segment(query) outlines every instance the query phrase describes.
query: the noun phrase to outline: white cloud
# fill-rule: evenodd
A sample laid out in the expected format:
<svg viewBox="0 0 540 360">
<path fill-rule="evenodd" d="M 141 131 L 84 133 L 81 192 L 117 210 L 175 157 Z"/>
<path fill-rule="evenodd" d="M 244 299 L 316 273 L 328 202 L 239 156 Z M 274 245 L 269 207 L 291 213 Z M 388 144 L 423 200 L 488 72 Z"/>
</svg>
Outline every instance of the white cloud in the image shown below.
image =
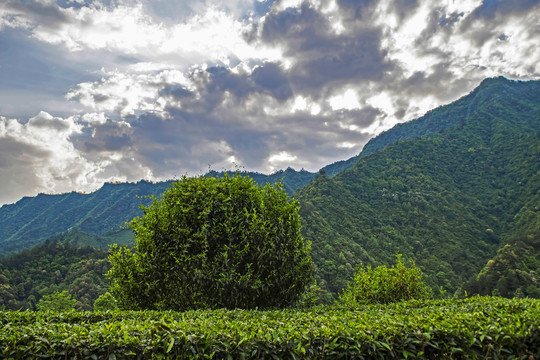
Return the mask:
<svg viewBox="0 0 540 360">
<path fill-rule="evenodd" d="M 359 104 L 357 93 L 354 89 L 348 88 L 350 89 L 345 90 L 342 94 L 334 96 L 329 99 L 329 103 L 331 107 L 334 111 L 344 109 L 350 110 L 362 107 Z"/>
<path fill-rule="evenodd" d="M 69 138 L 80 133 L 82 127 L 74 117 L 64 119 L 54 117 L 47 113 L 41 112 L 24 124 L 14 119 L 0 118 L 0 146 L 2 150 L 0 173 L 0 178 L 8 183 L 14 179 L 14 175 L 26 176 L 24 180 L 35 185 L 30 194 L 36 191 L 51 193 L 62 191 L 70 191 L 74 188 L 88 190 L 96 186 L 92 179 L 99 170 L 97 165 L 88 162 L 74 148 Z M 13 200 L 26 194 L 16 187 L 14 191 L 0 201 Z"/>
<path fill-rule="evenodd" d="M 287 167 L 293 163 L 299 157 L 293 155 L 286 151 L 280 151 L 282 152 L 271 154 L 268 158 L 268 170 L 273 171 Z"/>
<path fill-rule="evenodd" d="M 260 58 L 274 58 L 280 54 L 265 48 L 256 48 L 245 41 L 243 35 L 246 25 L 241 21 L 237 20 L 229 10 L 225 10 L 223 4 L 219 6 L 208 3 L 200 13 L 178 23 L 168 24 L 157 21 L 146 12 L 143 2 L 128 3 L 120 2 L 115 6 L 106 6 L 96 1 L 87 6 L 62 8 L 53 3 L 46 5 L 47 10 L 56 12 L 56 21 L 44 22 L 41 17 L 34 15 L 30 6 L 25 6 L 11 0 L 6 6 L 0 8 L 0 27 L 22 27 L 30 30 L 34 37 L 44 42 L 64 46 L 72 51 L 105 50 L 136 56 L 144 60 L 147 69 L 155 66 L 150 63 L 160 62 L 173 63 L 186 69 L 192 64 L 221 63 L 228 65 L 237 59 Z M 232 8 L 230 3 L 226 8 Z"/>
<path fill-rule="evenodd" d="M 0 203 L 6 203 L 15 201 L 25 195 L 34 195 L 39 192 L 48 193 L 68 192 L 73 190 L 84 191 L 93 191 L 102 185 L 105 181 L 130 180 L 136 180 L 142 178 L 152 179 L 150 170 L 139 164 L 133 164 L 130 170 L 117 171 L 126 163 L 121 152 L 107 151 L 96 154 L 89 154 L 76 148 L 73 140 L 83 136 L 89 125 L 98 125 L 103 123 L 103 114 L 86 114 L 80 117 L 76 116 L 65 118 L 54 117 L 46 112 L 42 112 L 25 122 L 0 116 L 0 180 L 5 190 L 0 197 Z"/>
<path fill-rule="evenodd" d="M 0 29 L 21 28 L 52 50 L 57 49 L 63 59 L 71 59 L 78 71 L 64 75 L 74 77 L 66 96 L 73 104 L 69 114 L 56 117 L 44 112 L 26 121 L 0 118 L 0 181 L 20 195 L 24 192 L 13 176 L 26 179 L 25 189 L 49 192 L 92 188 L 107 179 L 136 180 L 140 178 L 163 179 L 213 168 L 229 167 L 233 162 L 249 170 L 270 171 L 290 166 L 312 170 L 356 154 L 372 135 L 466 94 L 487 76 L 499 75 L 521 78 L 539 77 L 540 69 L 539 27 L 540 7 L 532 2 L 508 8 L 505 2 L 435 0 L 427 1 L 376 0 L 372 1 L 276 1 L 268 14 L 256 19 L 252 1 L 240 0 L 225 3 L 216 1 L 175 2 L 115 1 L 106 6 L 97 1 L 88 6 L 59 7 L 55 1 L 5 1 L 0 3 Z M 46 56 L 42 61 L 51 68 L 55 67 Z"/>
<path fill-rule="evenodd" d="M 106 73 L 101 80 L 93 82 L 80 83 L 66 94 L 66 98 L 70 100 L 75 100 L 94 111 L 112 113 L 116 113 L 123 117 L 146 111 L 162 111 L 163 103 L 159 101 L 159 92 L 165 85 L 176 86 L 188 85 L 188 80 L 185 78 L 183 73 L 177 70 L 164 70 L 156 73 L 152 72 L 148 73 L 136 72 L 132 73 L 115 71 Z"/>
</svg>

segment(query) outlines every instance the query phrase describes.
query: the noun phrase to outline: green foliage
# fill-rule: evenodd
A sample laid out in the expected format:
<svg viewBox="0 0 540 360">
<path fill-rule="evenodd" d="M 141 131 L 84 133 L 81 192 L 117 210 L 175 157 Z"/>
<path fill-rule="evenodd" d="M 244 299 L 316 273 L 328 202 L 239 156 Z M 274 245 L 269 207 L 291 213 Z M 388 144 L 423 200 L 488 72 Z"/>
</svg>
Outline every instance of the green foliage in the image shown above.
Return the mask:
<svg viewBox="0 0 540 360">
<path fill-rule="evenodd" d="M 475 278 L 465 284 L 464 288 L 467 293 L 472 295 L 477 294 L 484 295 L 495 294 L 506 297 L 527 297 L 540 298 L 540 234 L 538 235 L 531 235 L 514 239 L 500 249 L 495 257 L 487 262 L 486 266 L 482 270 Z"/>
<path fill-rule="evenodd" d="M 113 295 L 109 292 L 106 292 L 98 297 L 94 303 L 94 311 L 111 311 L 118 310 L 118 307 L 117 302 Z"/>
<path fill-rule="evenodd" d="M 289 200 L 281 185 L 258 187 L 249 177 L 225 175 L 220 178 L 196 177 L 183 179 L 174 183 L 163 195 L 163 200 L 155 199 L 149 207 L 145 207 L 143 216 L 132 221 L 130 225 L 136 235 L 136 248 L 134 252 L 125 248 L 113 247 L 109 258 L 112 266 L 108 274 L 111 284 L 111 290 L 123 309 L 168 309 L 181 310 L 199 308 L 268 308 L 292 305 L 301 295 L 311 279 L 312 269 L 309 247 L 301 236 L 297 202 Z"/>
<path fill-rule="evenodd" d="M 321 175 L 294 195 L 300 202 L 304 237 L 312 240 L 312 255 L 316 268 L 316 279 L 323 292 L 321 298 L 330 303 L 343 288 L 360 264 L 375 266 L 392 264 L 395 253 L 402 253 L 406 258 L 414 260 L 425 275 L 428 287 L 442 289 L 453 295 L 470 278 L 475 277 L 504 244 L 515 238 L 537 234 L 540 229 L 540 214 L 538 207 L 540 196 L 540 81 L 516 82 L 500 79 L 493 79 L 485 82 L 470 95 L 454 103 L 426 114 L 419 126 L 415 120 L 399 128 L 408 130 L 376 151 L 362 155 L 354 166 L 332 178 Z M 395 133 L 393 128 L 385 136 Z"/>
<path fill-rule="evenodd" d="M 287 310 L 278 311 L 228 310 L 173 312 L 104 312 L 92 313 L 0 312 L 0 357 L 17 359 L 30 358 L 123 359 L 185 359 L 189 358 L 240 359 L 401 359 L 405 358 L 426 359 L 537 359 L 540 355 L 540 301 L 529 299 L 476 298 L 456 301 L 411 301 L 385 305 L 373 305 L 350 311 L 337 307 L 320 307 L 309 311 Z"/>
<path fill-rule="evenodd" d="M 148 205 L 149 201 L 143 196 L 152 195 L 160 195 L 172 182 L 152 183 L 145 181 L 141 181 L 137 183 L 106 183 L 98 191 L 88 194 L 83 194 L 75 192 L 65 194 L 53 195 L 40 194 L 35 197 L 26 197 L 14 204 L 1 206 L 0 211 L 0 253 L 8 254 L 43 243 L 46 239 L 73 228 L 90 235 L 100 235 L 91 237 L 83 235 L 79 238 L 83 244 L 105 249 L 114 241 L 118 242 L 118 232 L 125 222 L 141 214 L 139 206 L 141 201 Z"/>
<path fill-rule="evenodd" d="M 76 310 L 92 310 L 93 304 L 97 297 L 107 291 L 108 285 L 105 275 L 110 266 L 107 257 L 106 251 L 86 247 L 82 248 L 74 246 L 69 242 L 63 243 L 64 238 L 53 238 L 32 249 L 23 251 L 18 254 L 8 258 L 0 259 L 0 307 L 4 306 L 8 310 L 36 310 L 36 304 L 43 296 L 66 290 L 77 299 Z"/>
<path fill-rule="evenodd" d="M 352 281 L 348 285 L 345 291 L 340 295 L 339 300 L 341 304 L 352 307 L 357 307 L 361 305 L 378 303 L 384 304 L 415 299 L 424 300 L 432 298 L 432 291 L 425 284 L 421 270 L 411 260 L 408 268 L 403 261 L 402 255 L 398 254 L 395 266 L 389 268 L 385 266 L 379 266 L 373 269 L 371 266 L 361 266 L 357 271 Z"/>
<path fill-rule="evenodd" d="M 37 304 L 37 309 L 41 311 L 58 311 L 56 312 L 74 310 L 75 305 L 77 301 L 71 298 L 71 295 L 65 290 L 61 292 L 55 292 L 51 294 L 45 295 L 39 301 Z"/>
</svg>

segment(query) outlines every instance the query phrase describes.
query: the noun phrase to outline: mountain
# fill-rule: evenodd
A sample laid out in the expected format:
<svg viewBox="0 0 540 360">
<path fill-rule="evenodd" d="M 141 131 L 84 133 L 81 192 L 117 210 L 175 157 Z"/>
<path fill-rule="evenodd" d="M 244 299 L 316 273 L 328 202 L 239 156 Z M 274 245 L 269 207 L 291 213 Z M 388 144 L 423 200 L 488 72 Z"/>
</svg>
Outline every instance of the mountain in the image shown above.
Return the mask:
<svg viewBox="0 0 540 360">
<path fill-rule="evenodd" d="M 26 197 L 14 204 L 1 206 L 0 211 L 0 253 L 5 254 L 15 252 L 41 243 L 49 237 L 66 231 L 70 229 L 77 229 L 90 235 L 107 235 L 116 240 L 120 235 L 121 227 L 132 218 L 141 214 L 140 203 L 147 204 L 151 201 L 144 196 L 154 195 L 158 196 L 169 187 L 170 182 L 155 183 L 141 181 L 137 183 L 107 183 L 99 190 L 89 194 L 83 194 L 74 192 L 65 194 L 55 195 L 40 194 L 35 197 Z"/>
<path fill-rule="evenodd" d="M 351 277 L 359 264 L 380 265 L 393 263 L 397 252 L 414 261 L 425 273 L 428 284 L 451 294 L 461 289 L 464 283 L 477 275 L 502 246 L 520 236 L 536 236 L 540 231 L 540 86 L 538 81 L 518 82 L 500 78 L 486 79 L 477 89 L 458 101 L 434 110 L 417 120 L 395 127 L 370 142 L 364 149 L 353 166 L 332 178 L 322 175 L 296 193 L 301 205 L 301 213 L 304 236 L 312 242 L 312 255 L 317 268 L 317 279 L 327 301 L 331 301 Z"/>
<path fill-rule="evenodd" d="M 34 197 L 25 197 L 16 203 L 0 207 L 0 254 L 5 255 L 19 251 L 41 243 L 51 236 L 65 232 L 71 229 L 76 229 L 88 235 L 86 245 L 102 248 L 107 248 L 108 244 L 115 243 L 124 244 L 132 242 L 133 237 L 131 231 L 124 229 L 124 225 L 134 217 L 142 215 L 140 205 L 148 205 L 151 201 L 149 196 L 160 196 L 170 185 L 173 181 L 157 182 L 140 181 L 136 183 L 106 183 L 98 190 L 89 194 L 73 192 L 65 194 L 53 195 L 40 194 Z M 252 172 L 241 172 L 254 179 L 258 184 L 274 183 L 281 181 L 286 191 L 290 194 L 314 179 L 316 174 L 303 170 L 299 171 L 289 168 L 269 175 Z M 223 176 L 223 172 L 211 171 L 204 176 Z"/>
</svg>

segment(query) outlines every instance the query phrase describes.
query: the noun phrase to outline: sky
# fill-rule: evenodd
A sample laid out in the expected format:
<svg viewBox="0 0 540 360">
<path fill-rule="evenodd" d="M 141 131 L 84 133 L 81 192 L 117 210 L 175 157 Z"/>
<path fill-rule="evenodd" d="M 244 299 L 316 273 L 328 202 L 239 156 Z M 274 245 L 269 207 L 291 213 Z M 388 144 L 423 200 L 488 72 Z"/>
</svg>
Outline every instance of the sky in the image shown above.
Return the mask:
<svg viewBox="0 0 540 360">
<path fill-rule="evenodd" d="M 369 139 L 399 123 L 415 119 L 431 109 L 453 101 L 473 90 L 484 78 L 498 76 L 521 80 L 540 79 L 540 0 L 225 0 L 0 0 L 0 206 L 39 193 L 92 192 L 107 182 L 148 180 L 157 181 L 202 174 L 209 170 L 241 169 L 269 173 L 289 167 L 315 171 L 328 164 L 357 155 Z"/>
</svg>

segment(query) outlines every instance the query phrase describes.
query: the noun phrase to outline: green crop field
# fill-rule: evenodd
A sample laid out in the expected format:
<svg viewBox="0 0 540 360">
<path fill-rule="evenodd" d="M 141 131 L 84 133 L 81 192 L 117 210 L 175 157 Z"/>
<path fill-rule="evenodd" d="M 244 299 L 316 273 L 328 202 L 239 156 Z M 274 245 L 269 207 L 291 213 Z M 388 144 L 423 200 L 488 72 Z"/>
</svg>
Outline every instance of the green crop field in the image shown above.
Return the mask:
<svg viewBox="0 0 540 360">
<path fill-rule="evenodd" d="M 161 312 L 153 311 L 131 312 L 0 312 L 0 357 L 12 359 L 41 358 L 68 359 L 155 359 L 200 358 L 229 359 L 401 359 L 415 358 L 426 359 L 453 358 L 457 359 L 540 359 L 540 300 L 475 297 L 463 300 L 408 301 L 386 305 L 372 305 L 354 309 L 339 307 L 319 307 L 308 310 L 252 311 L 240 310 L 203 310 L 183 312 Z"/>
</svg>

